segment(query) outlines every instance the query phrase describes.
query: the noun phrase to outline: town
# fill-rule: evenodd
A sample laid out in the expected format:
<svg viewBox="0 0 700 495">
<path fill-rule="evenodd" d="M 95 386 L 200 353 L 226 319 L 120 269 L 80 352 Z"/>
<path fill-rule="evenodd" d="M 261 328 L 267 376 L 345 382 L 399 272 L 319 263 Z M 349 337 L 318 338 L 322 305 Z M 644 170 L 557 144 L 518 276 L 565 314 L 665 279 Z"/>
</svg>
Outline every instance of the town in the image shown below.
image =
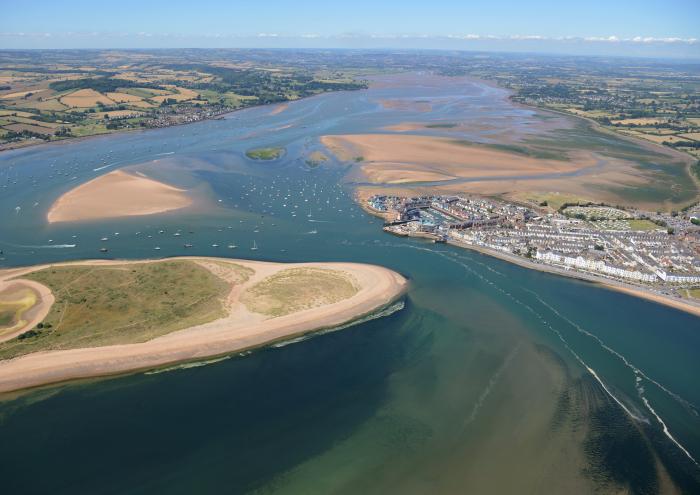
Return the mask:
<svg viewBox="0 0 700 495">
<path fill-rule="evenodd" d="M 513 261 L 549 267 L 550 271 L 567 272 L 583 278 L 598 277 L 651 287 L 670 295 L 689 296 L 693 287 L 700 286 L 700 230 L 698 226 L 697 207 L 679 215 L 634 211 L 603 205 L 564 205 L 557 211 L 545 211 L 488 198 L 456 196 L 427 196 L 407 198 L 382 195 L 376 195 L 367 199 L 365 207 L 369 211 L 386 219 L 384 231 L 400 236 L 421 237 L 437 242 L 445 242 L 478 250 Z"/>
</svg>

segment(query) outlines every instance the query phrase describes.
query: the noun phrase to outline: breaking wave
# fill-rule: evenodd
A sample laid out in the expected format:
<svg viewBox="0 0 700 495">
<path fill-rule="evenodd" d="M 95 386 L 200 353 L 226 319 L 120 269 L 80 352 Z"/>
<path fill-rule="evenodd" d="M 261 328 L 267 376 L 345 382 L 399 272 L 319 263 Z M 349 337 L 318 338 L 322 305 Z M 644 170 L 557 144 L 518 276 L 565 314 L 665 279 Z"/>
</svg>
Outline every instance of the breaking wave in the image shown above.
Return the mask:
<svg viewBox="0 0 700 495">
<path fill-rule="evenodd" d="M 281 341 L 271 345 L 270 347 L 276 348 L 280 348 L 307 340 L 316 336 L 328 334 L 370 321 L 391 315 L 405 308 L 405 304 L 403 300 L 400 300 L 376 312 L 367 315 L 363 317 L 338 326 L 320 330 L 297 337 Z"/>
<path fill-rule="evenodd" d="M 163 368 L 154 369 L 144 372 L 145 375 L 154 375 L 172 371 L 189 369 L 202 367 L 224 361 L 230 359 L 230 355 L 221 357 L 207 360 L 183 363 Z"/>
</svg>

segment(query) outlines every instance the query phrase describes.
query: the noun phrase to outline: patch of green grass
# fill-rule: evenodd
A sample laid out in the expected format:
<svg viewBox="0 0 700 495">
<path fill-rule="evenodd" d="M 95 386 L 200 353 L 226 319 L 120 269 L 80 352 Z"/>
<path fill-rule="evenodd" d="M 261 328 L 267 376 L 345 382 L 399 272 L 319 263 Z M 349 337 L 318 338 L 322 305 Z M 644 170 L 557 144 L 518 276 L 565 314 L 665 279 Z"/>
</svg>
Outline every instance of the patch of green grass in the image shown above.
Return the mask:
<svg viewBox="0 0 700 495">
<path fill-rule="evenodd" d="M 265 148 L 260 148 L 248 150 L 246 154 L 247 157 L 254 160 L 275 160 L 279 158 L 284 154 L 285 150 L 284 148 L 274 147 L 269 147 Z"/>
<path fill-rule="evenodd" d="M 439 129 L 444 128 L 453 128 L 457 126 L 457 124 L 453 123 L 435 123 L 433 124 L 429 124 L 424 127 L 429 128 L 435 128 Z"/>
<path fill-rule="evenodd" d="M 631 230 L 645 231 L 659 229 L 659 225 L 654 223 L 649 220 L 641 219 L 635 219 L 631 220 L 628 220 L 629 225 Z"/>
<path fill-rule="evenodd" d="M 275 317 L 293 313 L 306 309 L 334 303 L 351 297 L 359 290 L 357 284 L 350 275 L 338 270 L 319 268 L 293 268 L 281 271 L 263 280 L 247 290 L 243 295 L 241 299 L 249 310 L 255 312 Z"/>
<path fill-rule="evenodd" d="M 0 327 L 8 327 L 14 323 L 14 319 L 16 311 L 6 308 L 0 308 Z"/>
<path fill-rule="evenodd" d="M 231 286 L 208 270 L 189 260 L 104 266 L 64 266 L 47 268 L 22 277 L 42 283 L 52 290 L 55 300 L 44 322 L 44 328 L 37 328 L 29 338 L 17 338 L 0 344 L 0 360 L 43 350 L 66 349 L 143 342 L 168 333 L 200 324 L 225 316 L 223 300 Z"/>
<path fill-rule="evenodd" d="M 679 291 L 680 295 L 686 298 L 700 300 L 700 287 L 695 287 L 697 288 L 683 289 L 679 289 Z"/>
</svg>

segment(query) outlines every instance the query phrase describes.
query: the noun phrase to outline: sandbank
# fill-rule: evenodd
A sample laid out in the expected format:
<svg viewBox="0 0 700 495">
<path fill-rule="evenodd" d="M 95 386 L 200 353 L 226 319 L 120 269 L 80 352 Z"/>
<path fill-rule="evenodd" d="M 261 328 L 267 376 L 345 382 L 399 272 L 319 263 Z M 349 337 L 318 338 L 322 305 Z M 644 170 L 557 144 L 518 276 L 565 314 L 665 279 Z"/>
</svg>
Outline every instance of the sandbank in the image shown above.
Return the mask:
<svg viewBox="0 0 700 495">
<path fill-rule="evenodd" d="M 0 392 L 6 392 L 76 379 L 118 374 L 241 351 L 317 330 L 341 325 L 383 307 L 395 299 L 406 289 L 407 281 L 401 275 L 388 269 L 374 265 L 351 263 L 275 263 L 219 258 L 178 258 L 194 260 L 222 278 L 226 278 L 225 263 L 232 263 L 253 269 L 255 273 L 243 284 L 234 285 L 226 300 L 227 316 L 213 321 L 167 334 L 145 342 L 76 349 L 36 352 L 0 362 Z M 349 275 L 357 283 L 358 291 L 347 299 L 277 317 L 270 317 L 249 311 L 239 298 L 246 289 L 281 270 L 291 268 L 317 268 L 337 270 Z M 93 260 L 89 261 L 44 265 L 0 271 L 0 281 L 19 278 L 23 275 L 51 266 L 82 265 L 119 265 L 131 263 L 157 263 L 163 261 L 119 261 Z"/>
<path fill-rule="evenodd" d="M 396 184 L 410 182 L 453 180 L 459 178 L 476 179 L 480 178 L 532 176 L 567 173 L 572 173 L 587 167 L 595 166 L 597 160 L 593 154 L 582 152 L 572 153 L 572 160 L 539 159 L 477 145 L 464 144 L 447 138 L 431 136 L 385 134 L 347 135 L 323 136 L 322 143 L 335 153 L 339 149 L 351 150 L 363 158 L 361 169 L 367 180 L 372 183 Z"/>
<path fill-rule="evenodd" d="M 155 214 L 183 208 L 190 205 L 192 201 L 186 191 L 149 178 L 142 174 L 115 170 L 72 189 L 57 199 L 51 207 L 47 215 L 48 223 L 70 222 Z"/>
</svg>

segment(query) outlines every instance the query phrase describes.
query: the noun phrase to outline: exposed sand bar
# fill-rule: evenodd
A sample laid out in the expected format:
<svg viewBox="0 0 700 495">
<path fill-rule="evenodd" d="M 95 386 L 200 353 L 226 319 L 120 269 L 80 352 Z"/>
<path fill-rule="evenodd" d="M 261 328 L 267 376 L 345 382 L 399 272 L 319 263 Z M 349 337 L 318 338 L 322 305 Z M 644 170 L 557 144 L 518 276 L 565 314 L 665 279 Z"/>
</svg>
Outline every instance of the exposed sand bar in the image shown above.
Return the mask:
<svg viewBox="0 0 700 495">
<path fill-rule="evenodd" d="M 228 297 L 228 315 L 214 321 L 168 334 L 140 343 L 33 353 L 0 362 L 0 392 L 6 392 L 69 380 L 117 374 L 230 353 L 259 346 L 316 330 L 341 325 L 380 308 L 394 300 L 405 290 L 407 282 L 401 275 L 388 269 L 374 265 L 351 263 L 294 263 L 287 264 L 211 258 L 186 258 L 197 261 L 206 267 L 212 262 L 213 268 L 224 262 L 233 262 L 255 270 L 254 275 L 242 285 L 235 286 Z M 267 318 L 262 315 L 248 311 L 239 300 L 240 293 L 265 278 L 287 268 L 320 268 L 336 270 L 346 273 L 354 279 L 359 289 L 353 296 L 334 303 L 303 310 L 283 316 Z M 75 263 L 63 263 L 0 271 L 0 281 L 20 277 L 24 274 L 51 266 L 75 264 L 110 265 L 130 263 L 124 261 L 108 261 L 97 260 Z M 137 261 L 131 263 L 156 262 L 160 261 Z"/>
<path fill-rule="evenodd" d="M 443 181 L 459 178 L 502 177 L 506 178 L 526 175 L 530 176 L 569 173 L 597 164 L 597 160 L 592 153 L 580 152 L 572 154 L 569 160 L 540 159 L 481 146 L 464 144 L 443 137 L 389 134 L 325 135 L 320 141 L 341 159 L 350 155 L 362 156 L 361 169 L 368 182 L 380 184 L 395 184 L 426 181 Z"/>
<path fill-rule="evenodd" d="M 283 112 L 287 109 L 289 105 L 286 103 L 275 105 L 269 115 L 275 115 L 279 114 Z"/>
<path fill-rule="evenodd" d="M 140 174 L 116 170 L 85 183 L 65 193 L 51 207 L 47 216 L 49 223 L 93 220 L 109 218 L 155 214 L 183 208 L 191 204 L 192 200 L 184 190 L 157 181 Z"/>
</svg>

